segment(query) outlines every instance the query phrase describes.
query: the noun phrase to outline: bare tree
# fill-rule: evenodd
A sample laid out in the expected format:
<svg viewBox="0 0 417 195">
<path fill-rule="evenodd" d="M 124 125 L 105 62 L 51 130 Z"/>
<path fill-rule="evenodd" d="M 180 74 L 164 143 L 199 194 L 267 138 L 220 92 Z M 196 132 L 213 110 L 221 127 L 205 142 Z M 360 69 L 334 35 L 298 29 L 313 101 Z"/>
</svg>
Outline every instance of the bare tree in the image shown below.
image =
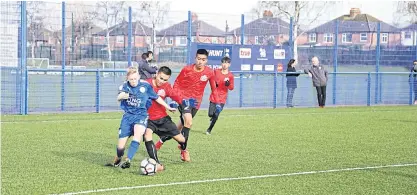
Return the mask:
<svg viewBox="0 0 417 195">
<path fill-rule="evenodd" d="M 144 22 L 142 23 L 150 23 L 152 26 L 152 30 L 150 48 L 154 51 L 155 51 L 156 45 L 161 43 L 162 39 L 161 38 L 161 42 L 157 42 L 156 39 L 156 26 L 161 24 L 164 19 L 169 11 L 171 2 L 155 1 L 144 1 L 140 3 L 141 11 L 142 12 L 143 12 L 145 17 L 144 18 Z"/>
<path fill-rule="evenodd" d="M 108 55 L 108 60 L 111 61 L 112 59 L 112 53 L 110 41 L 110 33 L 115 29 L 111 30 L 110 28 L 113 22 L 114 26 L 115 25 L 120 22 L 125 18 L 119 16 L 126 9 L 124 8 L 125 2 L 123 1 L 101 1 L 96 3 L 96 11 L 97 17 L 96 19 L 104 23 L 106 27 L 106 40 Z"/>
<path fill-rule="evenodd" d="M 394 13 L 394 25 L 400 25 L 399 23 L 400 21 L 404 22 L 415 23 L 417 22 L 417 1 L 399 1 L 394 3 L 396 7 L 396 11 Z"/>
<path fill-rule="evenodd" d="M 293 24 L 292 28 L 293 34 L 292 33 L 293 41 L 293 49 L 294 59 L 298 59 L 297 40 L 299 37 L 305 33 L 307 29 L 304 29 L 304 31 L 300 32 L 300 26 L 304 21 L 303 25 L 309 26 L 313 23 L 317 21 L 319 17 L 321 17 L 326 11 L 330 4 L 334 4 L 332 3 L 323 1 L 319 2 L 301 1 L 261 1 L 259 6 L 268 9 L 273 12 L 275 17 L 280 17 L 284 16 L 289 20 L 292 16 L 293 20 Z"/>
<path fill-rule="evenodd" d="M 92 43 L 92 39 L 88 39 L 91 34 L 93 29 L 95 26 L 93 21 L 97 16 L 97 12 L 94 11 L 91 6 L 87 6 L 81 3 L 74 4 L 68 5 L 69 10 L 71 10 L 71 16 L 67 16 L 71 19 L 71 31 L 66 34 L 71 37 L 71 42 L 67 44 L 71 46 L 71 52 L 74 54 L 79 53 L 77 52 L 80 47 L 81 43 Z M 76 55 L 72 55 L 72 60 L 76 59 Z"/>
<path fill-rule="evenodd" d="M 27 18 L 28 30 L 28 34 L 30 37 L 29 42 L 31 46 L 31 58 L 35 58 L 35 49 L 37 45 L 37 41 L 44 41 L 42 40 L 37 40 L 39 39 L 43 39 L 45 31 L 44 27 L 44 23 L 45 15 L 42 14 L 43 10 L 45 6 L 45 2 L 37 1 L 28 1 L 27 4 Z"/>
</svg>

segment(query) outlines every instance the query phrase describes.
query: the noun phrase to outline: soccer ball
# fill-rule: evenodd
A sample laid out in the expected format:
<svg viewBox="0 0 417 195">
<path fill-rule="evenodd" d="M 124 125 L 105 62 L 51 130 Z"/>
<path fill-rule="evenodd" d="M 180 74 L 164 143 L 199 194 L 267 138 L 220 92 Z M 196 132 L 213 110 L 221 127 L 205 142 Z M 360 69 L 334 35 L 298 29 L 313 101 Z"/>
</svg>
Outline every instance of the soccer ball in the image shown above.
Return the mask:
<svg viewBox="0 0 417 195">
<path fill-rule="evenodd" d="M 156 173 L 157 169 L 157 163 L 154 159 L 150 158 L 145 158 L 147 159 L 142 160 L 140 166 L 140 170 L 141 174 L 146 175 L 154 175 Z"/>
</svg>

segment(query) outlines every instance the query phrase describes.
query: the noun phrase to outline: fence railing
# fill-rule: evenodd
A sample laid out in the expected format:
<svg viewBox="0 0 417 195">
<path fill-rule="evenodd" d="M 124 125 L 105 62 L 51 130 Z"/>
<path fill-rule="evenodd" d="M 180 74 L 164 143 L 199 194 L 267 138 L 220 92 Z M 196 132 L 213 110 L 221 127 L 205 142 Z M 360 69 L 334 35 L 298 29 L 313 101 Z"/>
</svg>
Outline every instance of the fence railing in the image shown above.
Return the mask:
<svg viewBox="0 0 417 195">
<path fill-rule="evenodd" d="M 89 69 L 85 70 L 55 69 L 27 69 L 28 81 L 20 90 L 15 88 L 14 79 L 18 73 L 18 69 L 2 69 L 2 94 L 8 94 L 2 97 L 2 114 L 24 114 L 42 112 L 59 112 L 82 111 L 90 112 L 113 111 L 119 110 L 119 105 L 116 99 L 118 88 L 125 79 L 125 70 L 111 70 Z M 348 105 L 367 106 L 392 104 L 397 105 L 411 105 L 414 101 L 417 81 L 409 78 L 409 73 L 399 72 L 346 72 L 340 73 L 330 72 L 327 88 L 327 106 L 343 106 Z M 235 78 L 235 90 L 230 91 L 226 106 L 228 108 L 246 108 L 250 107 L 261 108 L 272 108 L 285 107 L 287 99 L 286 72 L 250 72 L 234 72 Z M 292 103 L 297 107 L 313 107 L 317 105 L 316 89 L 312 85 L 311 78 L 304 74 L 298 77 L 298 83 Z M 201 107 L 207 109 L 210 90 L 208 84 Z M 174 72 L 170 82 L 174 81 L 178 72 Z M 16 98 L 22 93 L 22 98 Z"/>
</svg>

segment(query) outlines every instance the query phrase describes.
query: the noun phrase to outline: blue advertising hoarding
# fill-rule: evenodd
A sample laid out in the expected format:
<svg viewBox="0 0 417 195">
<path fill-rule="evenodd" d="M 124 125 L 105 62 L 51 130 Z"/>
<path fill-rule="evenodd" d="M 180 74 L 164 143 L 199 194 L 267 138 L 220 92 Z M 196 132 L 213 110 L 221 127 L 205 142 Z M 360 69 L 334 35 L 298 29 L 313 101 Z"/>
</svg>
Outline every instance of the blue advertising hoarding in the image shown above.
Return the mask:
<svg viewBox="0 0 417 195">
<path fill-rule="evenodd" d="M 205 44 L 201 44 L 193 43 L 190 57 L 192 58 L 190 62 L 194 62 L 195 52 L 196 54 L 197 49 L 205 49 L 209 52 L 208 61 L 208 66 L 215 68 L 219 68 L 221 64 L 221 59 L 225 56 L 229 56 L 232 60 L 230 70 L 235 71 L 276 71 L 278 64 L 282 64 L 284 68 L 284 72 L 286 69 L 286 65 L 290 58 L 289 54 L 288 47 L 282 46 L 275 46 L 253 45 L 247 45 Z"/>
</svg>

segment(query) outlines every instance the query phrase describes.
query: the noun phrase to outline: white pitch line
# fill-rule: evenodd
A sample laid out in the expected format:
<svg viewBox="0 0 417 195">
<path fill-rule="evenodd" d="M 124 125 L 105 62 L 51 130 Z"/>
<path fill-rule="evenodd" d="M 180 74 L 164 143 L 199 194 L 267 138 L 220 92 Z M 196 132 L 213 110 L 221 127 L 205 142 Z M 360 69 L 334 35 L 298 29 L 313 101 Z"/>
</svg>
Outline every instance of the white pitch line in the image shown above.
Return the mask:
<svg viewBox="0 0 417 195">
<path fill-rule="evenodd" d="M 71 192 L 59 194 L 54 195 L 68 195 L 87 194 L 91 193 L 104 192 L 124 190 L 128 190 L 146 188 L 163 187 L 165 186 L 184 185 L 200 183 L 208 183 L 222 181 L 246 180 L 251 179 L 278 177 L 290 176 L 303 175 L 326 173 L 339 172 L 350 171 L 363 170 L 376 169 L 387 168 L 400 167 L 417 166 L 417 163 L 411 163 L 409 164 L 399 164 L 391 165 L 371 166 L 365 167 L 347 168 L 339 169 L 323 170 L 317 171 L 297 172 L 293 173 L 275 174 L 265 175 L 251 176 L 243 177 L 227 178 L 223 178 L 203 180 L 199 180 L 179 182 L 175 182 L 162 184 L 154 184 L 137 186 L 125 187 L 110 188 L 91 190 L 75 192 Z"/>
<path fill-rule="evenodd" d="M 324 115 L 345 114 L 354 114 L 358 113 L 377 112 L 397 112 L 401 110 L 397 110 L 375 111 L 371 110 L 373 111 L 359 111 L 333 112 L 306 112 L 284 113 L 267 113 L 245 114 L 225 114 L 221 116 L 224 117 L 229 117 L 260 116 L 277 116 L 277 115 L 281 116 L 302 115 Z M 91 118 L 83 119 L 79 118 L 81 119 L 69 119 L 47 120 L 36 120 L 8 121 L 1 121 L 0 123 L 3 124 L 7 124 L 26 123 L 51 123 L 62 122 L 79 121 L 83 121 L 104 120 L 122 120 L 119 118 Z M 180 116 L 178 114 L 173 117 L 178 116 Z"/>
</svg>

